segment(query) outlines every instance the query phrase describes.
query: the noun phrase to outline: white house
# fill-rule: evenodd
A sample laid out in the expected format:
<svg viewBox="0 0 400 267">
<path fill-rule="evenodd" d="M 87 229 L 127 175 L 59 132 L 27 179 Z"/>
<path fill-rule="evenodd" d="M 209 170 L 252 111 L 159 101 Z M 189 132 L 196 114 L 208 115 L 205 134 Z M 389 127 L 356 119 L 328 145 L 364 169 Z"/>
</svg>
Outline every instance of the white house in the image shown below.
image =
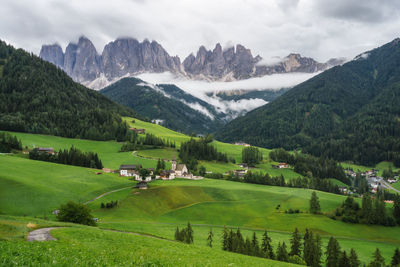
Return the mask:
<svg viewBox="0 0 400 267">
<path fill-rule="evenodd" d="M 140 165 L 120 165 L 120 169 L 119 167 L 120 172 L 120 176 L 133 177 L 137 180 L 140 176 L 139 175 L 139 171 L 142 166 Z"/>
<path fill-rule="evenodd" d="M 186 165 L 184 164 L 177 164 L 175 160 L 172 160 L 171 166 L 171 170 L 174 171 L 174 178 L 177 177 L 191 177 L 192 175 L 188 170 Z"/>
</svg>

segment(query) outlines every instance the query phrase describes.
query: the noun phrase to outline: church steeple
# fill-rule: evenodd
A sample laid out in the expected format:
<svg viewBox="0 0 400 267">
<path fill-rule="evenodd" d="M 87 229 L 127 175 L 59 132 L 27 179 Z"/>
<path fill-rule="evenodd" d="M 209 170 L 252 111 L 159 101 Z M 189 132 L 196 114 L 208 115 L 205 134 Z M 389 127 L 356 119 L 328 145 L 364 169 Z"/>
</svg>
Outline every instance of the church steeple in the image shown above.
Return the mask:
<svg viewBox="0 0 400 267">
<path fill-rule="evenodd" d="M 175 158 L 175 154 L 174 152 L 173 157 L 171 164 L 171 170 L 175 171 L 176 170 L 176 166 L 177 164 Z"/>
</svg>

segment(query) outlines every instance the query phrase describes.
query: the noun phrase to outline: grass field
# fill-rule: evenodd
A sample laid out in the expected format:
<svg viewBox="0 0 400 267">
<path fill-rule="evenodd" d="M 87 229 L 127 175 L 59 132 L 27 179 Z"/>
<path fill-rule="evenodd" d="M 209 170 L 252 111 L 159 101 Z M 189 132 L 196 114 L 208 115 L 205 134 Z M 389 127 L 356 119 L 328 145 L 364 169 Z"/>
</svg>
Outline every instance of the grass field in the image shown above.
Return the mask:
<svg viewBox="0 0 400 267">
<path fill-rule="evenodd" d="M 223 226 L 239 227 L 249 235 L 254 229 L 261 236 L 263 229 L 268 229 L 274 239 L 275 244 L 282 241 L 289 242 L 291 232 L 297 227 L 302 233 L 307 227 L 324 236 L 325 245 L 329 236 L 336 236 L 343 248 L 348 249 L 353 248 L 357 250 L 361 259 L 365 262 L 370 261 L 370 257 L 375 248 L 379 247 L 387 258 L 391 257 L 395 248 L 400 245 L 400 228 L 350 224 L 330 219 L 323 215 L 311 215 L 307 211 L 311 190 L 255 185 L 216 180 L 193 181 L 181 180 L 152 182 L 150 189 L 146 191 L 126 190 L 106 196 L 102 201 L 121 200 L 118 208 L 109 210 L 99 209 L 101 200 L 91 203 L 91 208 L 95 210 L 95 216 L 101 218 L 100 227 L 148 233 L 167 238 L 172 238 L 176 225 L 184 225 L 189 220 L 194 226 L 197 238 L 196 245 L 205 246 L 208 229 L 213 228 L 219 237 Z M 346 197 L 322 192 L 318 192 L 323 212 L 331 211 L 343 202 Z M 286 214 L 285 210 L 290 208 L 302 210 L 301 214 Z M 217 243 L 221 244 L 218 236 L 216 237 Z M 280 209 L 276 210 L 278 204 Z"/>
<path fill-rule="evenodd" d="M 30 160 L 12 156 L 0 155 L 0 214 L 22 215 L 35 216 L 51 215 L 51 211 L 57 208 L 63 203 L 72 200 L 83 202 L 91 199 L 105 192 L 126 186 L 133 185 L 133 182 L 114 174 L 106 174 L 96 175 L 97 170 L 52 163 Z"/>
<path fill-rule="evenodd" d="M 9 242 L 0 242 L 0 266 L 7 266 L 150 266 L 246 266 L 291 266 L 290 264 L 236 254 L 213 249 L 203 246 L 191 245 L 148 237 L 101 230 L 91 227 L 70 227 L 52 230 L 52 235 L 59 241 L 41 242 L 27 242 L 23 241 Z"/>
</svg>

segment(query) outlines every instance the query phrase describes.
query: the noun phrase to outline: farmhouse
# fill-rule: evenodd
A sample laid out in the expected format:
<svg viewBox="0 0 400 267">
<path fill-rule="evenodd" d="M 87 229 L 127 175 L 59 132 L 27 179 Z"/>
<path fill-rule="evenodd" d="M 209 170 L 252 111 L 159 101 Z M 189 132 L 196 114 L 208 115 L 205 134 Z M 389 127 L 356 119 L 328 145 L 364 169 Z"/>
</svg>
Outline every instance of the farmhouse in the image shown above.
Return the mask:
<svg viewBox="0 0 400 267">
<path fill-rule="evenodd" d="M 142 166 L 140 165 L 120 165 L 120 169 L 119 167 L 120 172 L 120 176 L 125 176 L 132 177 L 132 176 L 136 178 L 134 179 L 138 179 L 139 177 L 139 171 Z"/>
<path fill-rule="evenodd" d="M 145 129 L 131 128 L 129 129 L 133 131 L 134 131 L 139 134 L 145 134 Z"/>
<path fill-rule="evenodd" d="M 279 163 L 278 167 L 281 169 L 284 168 L 289 168 L 289 164 L 287 163 Z"/>
<path fill-rule="evenodd" d="M 251 145 L 247 143 L 241 142 L 236 142 L 233 144 L 247 147 L 250 147 Z"/>
<path fill-rule="evenodd" d="M 147 189 L 148 187 L 147 182 L 145 181 L 141 181 L 136 184 L 136 188 L 141 189 Z"/>
<path fill-rule="evenodd" d="M 39 153 L 48 154 L 54 155 L 55 154 L 54 149 L 50 147 L 51 148 L 42 148 L 40 147 L 37 149 Z"/>
<path fill-rule="evenodd" d="M 240 169 L 238 170 L 234 170 L 233 173 L 235 176 L 242 177 L 247 173 L 247 170 L 244 170 Z"/>
<path fill-rule="evenodd" d="M 171 180 L 175 178 L 175 171 L 171 170 L 165 170 L 160 173 L 160 178 L 163 180 Z"/>
</svg>

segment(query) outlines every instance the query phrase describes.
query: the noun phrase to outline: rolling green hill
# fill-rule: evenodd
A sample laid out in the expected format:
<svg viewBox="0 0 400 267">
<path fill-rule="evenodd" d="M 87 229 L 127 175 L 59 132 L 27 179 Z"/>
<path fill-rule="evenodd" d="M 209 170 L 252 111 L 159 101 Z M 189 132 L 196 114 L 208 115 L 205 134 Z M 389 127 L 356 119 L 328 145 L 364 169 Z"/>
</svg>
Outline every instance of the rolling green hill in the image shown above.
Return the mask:
<svg viewBox="0 0 400 267">
<path fill-rule="evenodd" d="M 41 133 L 69 137 L 99 140 L 112 140 L 124 137 L 126 132 L 126 125 L 122 123 L 121 115 L 138 116 L 133 110 L 119 105 L 95 91 L 76 83 L 61 70 L 52 64 L 44 61 L 39 58 L 20 49 L 16 49 L 0 41 L 0 130 L 6 130 L 35 133 Z"/>
<path fill-rule="evenodd" d="M 160 85 L 154 86 L 147 84 L 141 80 L 136 78 L 125 78 L 99 91 L 104 95 L 120 104 L 134 109 L 141 114 L 153 120 L 157 119 L 162 121 L 162 123 L 165 127 L 187 133 L 207 133 L 215 131 L 218 127 L 222 126 L 223 122 L 213 107 L 201 100 L 187 94 L 183 91 L 175 86 L 171 85 Z M 193 108 L 193 106 L 199 106 L 209 114 L 209 116 L 198 110 Z"/>
<path fill-rule="evenodd" d="M 307 152 L 319 156 L 326 156 L 342 161 L 349 160 L 366 165 L 371 165 L 385 160 L 394 161 L 395 165 L 400 166 L 400 64 L 400 38 L 395 40 L 383 46 L 365 53 L 353 60 L 342 66 L 335 67 L 295 87 L 271 103 L 250 112 L 246 115 L 230 122 L 215 135 L 223 141 L 235 141 L 242 140 L 254 145 L 272 148 L 277 147 L 283 147 L 287 149 L 294 149 L 301 148 L 303 152 Z"/>
</svg>

